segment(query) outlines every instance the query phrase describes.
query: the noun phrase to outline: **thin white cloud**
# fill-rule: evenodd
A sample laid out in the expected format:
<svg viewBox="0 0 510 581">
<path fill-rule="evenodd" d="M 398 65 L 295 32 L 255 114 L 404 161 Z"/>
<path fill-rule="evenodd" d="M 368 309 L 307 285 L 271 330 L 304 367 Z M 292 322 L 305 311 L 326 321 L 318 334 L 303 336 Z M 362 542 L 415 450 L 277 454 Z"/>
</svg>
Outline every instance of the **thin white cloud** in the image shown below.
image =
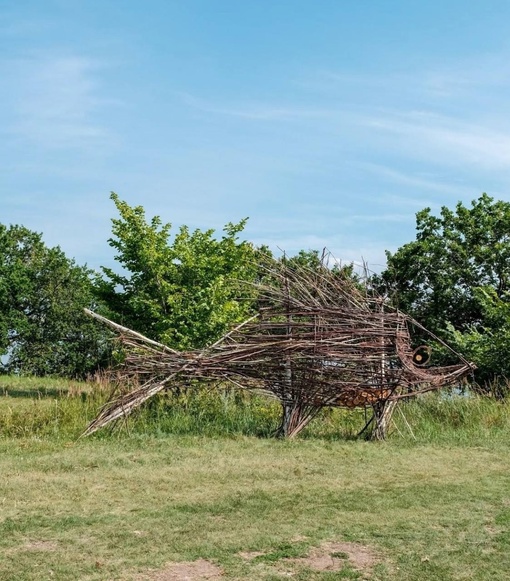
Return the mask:
<svg viewBox="0 0 510 581">
<path fill-rule="evenodd" d="M 450 74 L 448 69 L 384 76 L 320 73 L 315 80 L 320 88 L 319 94 L 300 95 L 301 101 L 312 105 L 296 105 L 292 103 L 270 103 L 247 101 L 225 106 L 187 94 L 180 94 L 186 106 L 208 113 L 261 121 L 307 122 L 307 134 L 323 141 L 326 134 L 337 140 L 333 147 L 347 142 L 352 151 L 361 146 L 372 153 L 389 152 L 419 161 L 450 167 L 469 164 L 485 170 L 507 169 L 510 164 L 510 108 L 505 98 L 496 99 L 496 106 L 488 107 L 485 102 L 491 86 L 500 88 L 510 84 L 510 68 L 495 60 L 493 67 L 482 72 L 465 70 Z M 438 192 L 465 195 L 458 185 L 427 182 L 418 176 L 414 178 L 408 177 L 408 185 L 432 189 Z M 393 176 L 403 184 L 404 177 Z"/>
<path fill-rule="evenodd" d="M 37 55 L 30 58 L 25 58 L 2 63 L 2 68 L 7 74 L 13 121 L 7 128 L 7 132 L 12 136 L 48 149 L 59 148 L 91 148 L 107 142 L 111 145 L 112 135 L 98 119 L 103 108 L 110 103 L 101 97 L 98 77 L 99 66 L 94 60 L 78 56 L 57 56 Z"/>
<path fill-rule="evenodd" d="M 377 223 L 375 222 L 391 223 L 395 222 L 397 223 L 401 222 L 406 223 L 409 219 L 409 214 L 403 214 L 393 213 L 389 214 L 354 214 L 350 216 L 346 221 L 350 223 L 354 221 L 361 223 Z"/>
<path fill-rule="evenodd" d="M 361 131 L 372 130 L 372 150 L 399 155 L 429 165 L 433 163 L 440 167 L 462 167 L 464 174 L 468 164 L 470 173 L 477 168 L 482 171 L 507 170 L 510 163 L 510 105 L 508 99 L 508 89 L 510 85 L 510 61 L 508 54 L 502 53 L 444 63 L 432 68 L 394 73 L 355 73 L 348 71 L 319 71 L 298 84 L 325 103 L 335 100 L 352 111 L 350 121 L 359 126 Z M 427 183 L 418 176 L 393 176 L 394 181 L 445 193 L 467 194 L 457 185 L 446 183 Z"/>
<path fill-rule="evenodd" d="M 274 120 L 285 121 L 303 119 L 314 119 L 327 118 L 336 113 L 333 109 L 309 108 L 290 105 L 275 105 L 264 103 L 255 103 L 253 102 L 227 106 L 220 106 L 207 100 L 196 97 L 187 93 L 180 93 L 181 100 L 188 106 L 203 112 L 255 120 Z"/>
<path fill-rule="evenodd" d="M 372 163 L 358 163 L 357 166 L 364 170 L 368 171 L 392 183 L 409 186 L 415 189 L 437 192 L 455 196 L 464 196 L 472 194 L 472 189 L 467 187 L 458 185 L 439 178 L 434 179 L 430 179 L 411 173 L 399 171 L 383 165 Z M 423 207 L 423 197 L 412 199 L 406 198 L 407 203 L 413 204 L 417 204 Z"/>
<path fill-rule="evenodd" d="M 482 54 L 476 58 L 451 60 L 446 63 L 438 64 L 434 67 L 396 72 L 371 73 L 356 73 L 343 71 L 321 70 L 305 79 L 300 80 L 295 84 L 327 93 L 347 88 L 367 90 L 381 90 L 385 93 L 399 94 L 403 97 L 410 95 L 424 99 L 429 96 L 446 99 L 453 98 L 458 99 L 478 97 L 480 93 L 491 95 L 489 88 L 501 89 L 510 85 L 510 62 L 507 54 Z M 381 97 L 379 93 L 374 93 L 375 98 Z"/>
<path fill-rule="evenodd" d="M 499 89 L 510 86 L 510 67 L 507 55 L 482 55 L 477 58 L 444 65 L 433 70 L 425 71 L 422 76 L 422 84 L 425 89 L 438 96 L 459 98 L 475 96 L 480 90 L 488 95 L 488 88 Z"/>
<path fill-rule="evenodd" d="M 384 117 L 367 117 L 365 124 L 377 131 L 398 137 L 400 141 L 392 143 L 403 152 L 410 152 L 414 155 L 421 155 L 426 158 L 434 158 L 439 164 L 450 163 L 467 163 L 474 164 L 487 169 L 494 168 L 501 169 L 510 167 L 510 131 L 499 130 L 491 126 L 478 125 L 451 117 L 423 112 L 413 112 L 406 114 L 389 114 Z"/>
</svg>

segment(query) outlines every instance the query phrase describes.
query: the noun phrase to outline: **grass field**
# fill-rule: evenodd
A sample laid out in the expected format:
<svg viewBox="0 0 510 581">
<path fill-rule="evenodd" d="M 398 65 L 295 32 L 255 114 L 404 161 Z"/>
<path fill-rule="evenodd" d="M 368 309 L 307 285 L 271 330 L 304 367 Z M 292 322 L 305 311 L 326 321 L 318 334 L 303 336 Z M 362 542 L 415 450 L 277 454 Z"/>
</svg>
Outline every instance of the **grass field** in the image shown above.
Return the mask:
<svg viewBox="0 0 510 581">
<path fill-rule="evenodd" d="M 389 441 L 371 444 L 353 437 L 363 422 L 362 414 L 325 413 L 295 442 L 268 438 L 277 421 L 277 408 L 263 399 L 202 393 L 174 400 L 159 400 L 144 410 L 122 430 L 81 439 L 77 437 L 106 395 L 84 384 L 14 378 L 0 378 L 0 580 L 86 579 L 117 580 L 241 579 L 266 580 L 286 579 L 421 580 L 508 580 L 510 567 L 510 405 L 475 398 L 433 397 L 403 407 Z"/>
</svg>

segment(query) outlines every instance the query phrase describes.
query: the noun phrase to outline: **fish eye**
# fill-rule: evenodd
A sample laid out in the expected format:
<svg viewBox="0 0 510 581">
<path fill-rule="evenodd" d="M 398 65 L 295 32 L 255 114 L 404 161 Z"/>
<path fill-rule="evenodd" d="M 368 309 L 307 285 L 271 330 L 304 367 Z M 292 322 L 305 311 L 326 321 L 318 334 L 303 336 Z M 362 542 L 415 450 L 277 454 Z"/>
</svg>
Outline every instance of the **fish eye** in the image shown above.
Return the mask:
<svg viewBox="0 0 510 581">
<path fill-rule="evenodd" d="M 431 356 L 431 349 L 429 346 L 423 345 L 416 348 L 413 353 L 412 359 L 413 363 L 417 366 L 423 366 L 427 364 L 430 360 Z"/>
</svg>

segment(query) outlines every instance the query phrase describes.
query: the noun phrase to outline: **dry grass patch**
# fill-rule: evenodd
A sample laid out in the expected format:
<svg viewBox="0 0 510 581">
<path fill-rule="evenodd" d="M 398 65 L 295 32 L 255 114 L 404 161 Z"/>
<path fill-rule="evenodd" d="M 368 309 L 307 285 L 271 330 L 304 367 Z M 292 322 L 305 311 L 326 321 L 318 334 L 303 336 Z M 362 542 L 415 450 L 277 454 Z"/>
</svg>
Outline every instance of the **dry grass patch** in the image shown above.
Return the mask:
<svg viewBox="0 0 510 581">
<path fill-rule="evenodd" d="M 342 571 L 347 568 L 351 568 L 369 577 L 375 565 L 382 562 L 382 556 L 370 547 L 357 543 L 343 541 L 345 542 L 323 542 L 317 547 L 313 547 L 308 551 L 306 556 L 274 560 L 273 568 L 275 573 L 286 576 L 294 576 L 296 572 L 305 569 L 320 573 L 333 573 Z M 248 562 L 256 560 L 260 562 L 266 557 L 272 560 L 272 554 L 262 551 L 242 551 L 237 554 Z M 305 538 L 300 536 L 300 540 Z"/>
<path fill-rule="evenodd" d="M 264 551 L 242 551 L 237 554 L 242 558 L 247 561 L 251 561 L 266 554 Z"/>
<path fill-rule="evenodd" d="M 20 545 L 9 549 L 4 553 L 11 554 L 21 552 L 53 552 L 59 550 L 59 545 L 57 542 L 48 540 L 28 540 Z"/>
<path fill-rule="evenodd" d="M 56 551 L 58 548 L 58 543 L 53 541 L 41 540 L 35 541 L 30 541 L 21 547 L 21 550 L 28 551 Z"/>
<path fill-rule="evenodd" d="M 381 560 L 374 550 L 366 546 L 357 543 L 349 542 L 326 542 L 316 548 L 312 549 L 307 557 L 292 559 L 286 559 L 286 561 L 301 565 L 316 571 L 340 571 L 345 567 L 346 561 L 355 569 L 365 572 L 369 571 Z"/>
<path fill-rule="evenodd" d="M 206 580 L 213 581 L 221 579 L 223 575 L 222 569 L 209 561 L 200 558 L 199 560 L 190 562 L 169 563 L 162 569 L 139 575 L 133 578 L 133 581 L 197 581 Z"/>
<path fill-rule="evenodd" d="M 331 573 L 340 572 L 350 568 L 362 573 L 364 577 L 370 577 L 374 566 L 381 561 L 381 557 L 374 550 L 367 546 L 358 543 L 350 542 L 324 542 L 320 546 L 312 548 L 306 557 L 286 558 L 281 561 L 281 565 L 295 567 L 321 573 Z M 286 575 L 293 575 L 293 572 L 287 570 Z"/>
</svg>

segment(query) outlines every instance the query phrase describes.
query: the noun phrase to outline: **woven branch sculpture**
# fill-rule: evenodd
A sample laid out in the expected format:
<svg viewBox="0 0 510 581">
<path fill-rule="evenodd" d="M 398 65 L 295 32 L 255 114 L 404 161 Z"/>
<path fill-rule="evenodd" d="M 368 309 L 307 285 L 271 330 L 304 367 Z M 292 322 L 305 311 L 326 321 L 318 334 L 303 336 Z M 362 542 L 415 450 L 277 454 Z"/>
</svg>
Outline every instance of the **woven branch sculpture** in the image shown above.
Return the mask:
<svg viewBox="0 0 510 581">
<path fill-rule="evenodd" d="M 278 434 L 291 438 L 299 433 L 322 408 L 331 406 L 351 408 L 370 407 L 374 410 L 374 435 L 385 437 L 387 414 L 397 400 L 456 383 L 472 371 L 475 367 L 444 344 L 460 360 L 456 366 L 427 368 L 428 348 L 412 349 L 410 332 L 411 326 L 426 331 L 421 325 L 400 311 L 385 306 L 383 299 L 365 296 L 349 278 L 324 266 L 313 270 L 279 263 L 266 270 L 265 281 L 255 285 L 259 308 L 256 314 L 229 332 L 218 341 L 202 350 L 179 352 L 89 311 L 87 313 L 114 329 L 125 351 L 122 378 L 138 386 L 108 403 L 85 431 L 87 435 L 124 416 L 162 390 L 182 387 L 197 379 L 208 382 L 230 382 L 241 389 L 261 391 L 278 399 L 282 406 L 282 419 Z"/>
</svg>

